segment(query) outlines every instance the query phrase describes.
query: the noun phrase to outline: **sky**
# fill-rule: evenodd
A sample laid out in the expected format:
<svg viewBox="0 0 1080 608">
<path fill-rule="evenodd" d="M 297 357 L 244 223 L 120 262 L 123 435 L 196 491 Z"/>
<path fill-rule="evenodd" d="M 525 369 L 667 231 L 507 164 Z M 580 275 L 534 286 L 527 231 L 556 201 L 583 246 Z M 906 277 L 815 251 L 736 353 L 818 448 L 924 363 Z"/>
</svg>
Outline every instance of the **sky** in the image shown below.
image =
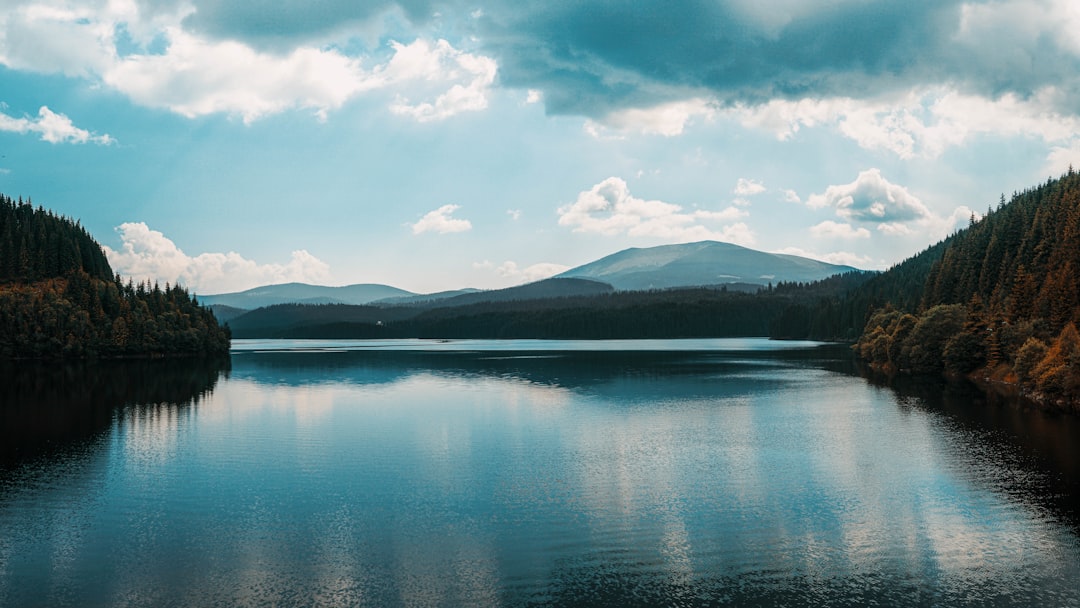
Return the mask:
<svg viewBox="0 0 1080 608">
<path fill-rule="evenodd" d="M 291 281 L 330 285 L 382 283 L 421 293 L 469 287 L 496 288 L 537 280 L 629 247 L 715 240 L 869 269 L 884 269 L 938 241 L 1013 194 L 1058 176 L 1080 159 L 1080 4 L 1074 0 L 686 0 L 680 1 L 356 0 L 0 0 L 0 192 L 79 220 L 103 246 L 115 271 L 135 279 L 183 284 L 196 293 L 214 294 Z"/>
</svg>

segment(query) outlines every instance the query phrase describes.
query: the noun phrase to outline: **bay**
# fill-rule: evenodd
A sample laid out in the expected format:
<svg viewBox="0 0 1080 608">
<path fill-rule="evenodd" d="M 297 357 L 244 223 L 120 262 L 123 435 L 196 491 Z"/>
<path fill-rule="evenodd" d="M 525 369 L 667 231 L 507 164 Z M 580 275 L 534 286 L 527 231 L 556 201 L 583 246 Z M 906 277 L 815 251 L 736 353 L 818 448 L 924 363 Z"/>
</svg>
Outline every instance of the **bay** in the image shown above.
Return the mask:
<svg viewBox="0 0 1080 608">
<path fill-rule="evenodd" d="M 819 606 L 1080 605 L 1080 519 L 1077 515 L 1080 429 L 1074 417 L 1049 414 L 957 384 L 864 378 L 842 345 L 741 340 L 572 342 L 514 341 L 236 341 L 230 362 L 120 362 L 61 366 L 23 363 L 0 369 L 4 381 L 0 462 L 0 606 L 766 605 Z"/>
</svg>

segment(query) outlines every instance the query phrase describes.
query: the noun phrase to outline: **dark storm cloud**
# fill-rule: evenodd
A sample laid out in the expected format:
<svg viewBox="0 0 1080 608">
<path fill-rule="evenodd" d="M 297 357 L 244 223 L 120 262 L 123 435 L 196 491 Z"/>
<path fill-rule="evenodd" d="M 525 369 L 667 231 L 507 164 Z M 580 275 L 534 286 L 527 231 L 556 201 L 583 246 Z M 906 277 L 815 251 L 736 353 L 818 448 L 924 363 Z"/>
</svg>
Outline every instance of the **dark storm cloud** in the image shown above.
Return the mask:
<svg viewBox="0 0 1080 608">
<path fill-rule="evenodd" d="M 480 23 L 480 38 L 499 62 L 502 85 L 541 89 L 550 112 L 597 116 L 619 108 L 652 104 L 692 94 L 712 95 L 722 103 L 755 103 L 776 98 L 845 96 L 861 98 L 919 86 L 943 85 L 990 97 L 1012 93 L 1023 99 L 1049 85 L 1063 91 L 1057 110 L 1075 114 L 1080 96 L 1077 38 L 1059 23 L 1053 2 L 960 2 L 956 0 L 857 0 L 818 2 L 791 0 L 668 1 L 644 0 L 636 2 L 579 2 L 545 3 L 525 9 L 516 4 L 488 6 Z"/>
<path fill-rule="evenodd" d="M 429 24 L 436 14 L 453 15 L 461 36 L 477 35 L 477 51 L 494 57 L 499 62 L 499 81 L 503 86 L 542 90 L 548 112 L 599 116 L 620 108 L 641 107 L 694 95 L 715 97 L 721 104 L 762 102 L 769 99 L 838 96 L 865 97 L 921 85 L 945 85 L 992 97 L 1012 92 L 1023 98 L 1050 84 L 1066 91 L 1063 107 L 1080 96 L 1078 55 L 1047 34 L 1049 0 L 1034 3 L 943 0 L 680 0 L 600 0 L 526 3 L 518 0 L 420 0 L 240 2 L 233 0 L 194 0 L 198 11 L 188 19 L 190 26 L 213 36 L 242 38 L 259 46 L 316 38 L 351 23 L 363 23 L 395 6 L 415 25 Z"/>
<path fill-rule="evenodd" d="M 500 63 L 503 84 L 543 89 L 551 111 L 593 114 L 615 107 L 660 101 L 688 90 L 706 90 L 726 101 L 757 101 L 772 98 L 843 93 L 861 95 L 887 81 L 897 82 L 916 77 L 921 70 L 920 59 L 956 23 L 956 4 L 938 1 L 861 3 L 819 11 L 774 29 L 732 6 L 716 2 L 591 2 L 531 11 L 507 11 L 503 22 L 495 11 L 484 23 L 486 40 Z"/>
<path fill-rule="evenodd" d="M 276 48 L 320 38 L 346 27 L 367 22 L 393 8 L 399 8 L 410 21 L 417 24 L 427 23 L 433 13 L 432 0 L 273 0 L 246 1 L 242 0 L 194 0 L 196 11 L 185 20 L 185 26 L 197 32 L 216 38 L 239 38 L 256 47 L 265 48 Z"/>
</svg>

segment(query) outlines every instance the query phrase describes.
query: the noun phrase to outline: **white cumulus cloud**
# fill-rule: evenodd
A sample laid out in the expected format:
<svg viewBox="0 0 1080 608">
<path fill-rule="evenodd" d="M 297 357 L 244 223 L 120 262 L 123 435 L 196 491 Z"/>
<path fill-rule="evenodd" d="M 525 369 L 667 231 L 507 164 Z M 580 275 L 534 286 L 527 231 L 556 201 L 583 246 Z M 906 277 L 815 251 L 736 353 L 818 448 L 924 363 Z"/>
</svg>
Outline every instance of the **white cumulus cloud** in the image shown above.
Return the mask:
<svg viewBox="0 0 1080 608">
<path fill-rule="evenodd" d="M 119 250 L 103 246 L 111 266 L 119 273 L 134 280 L 183 285 L 195 293 L 212 294 L 244 290 L 262 285 L 289 282 L 300 282 L 326 284 L 332 281 L 329 266 L 305 250 L 293 251 L 289 262 L 285 264 L 261 264 L 245 258 L 236 252 L 220 253 L 204 253 L 190 257 L 161 232 L 151 229 L 143 222 L 121 224 L 117 229 L 123 244 Z"/>
<path fill-rule="evenodd" d="M 855 228 L 849 224 L 835 222 L 830 220 L 826 220 L 810 228 L 811 235 L 817 238 L 837 238 L 844 239 L 869 238 L 871 235 L 870 231 L 865 228 Z"/>
<path fill-rule="evenodd" d="M 448 41 L 417 38 L 409 44 L 391 42 L 389 58 L 381 62 L 372 54 L 357 54 L 340 50 L 346 46 L 301 44 L 286 50 L 262 51 L 236 39 L 210 39 L 185 28 L 194 8 L 183 2 L 172 11 L 119 0 L 96 8 L 64 2 L 51 5 L 32 3 L 0 11 L 0 65 L 14 69 L 82 77 L 120 92 L 141 105 L 165 109 L 190 118 L 217 113 L 239 116 L 246 122 L 291 109 L 308 109 L 321 119 L 359 95 L 380 91 L 387 93 L 389 110 L 422 122 L 440 120 L 460 113 L 485 109 L 498 64 L 489 57 L 456 49 Z"/>
<path fill-rule="evenodd" d="M 469 231 L 473 225 L 468 220 L 451 217 L 454 212 L 460 209 L 460 205 L 448 204 L 427 213 L 418 221 L 411 225 L 412 232 L 417 235 L 427 232 L 435 232 L 441 234 Z"/>
<path fill-rule="evenodd" d="M 873 168 L 860 172 L 853 183 L 829 186 L 824 193 L 810 195 L 806 204 L 812 208 L 833 207 L 838 215 L 850 221 L 879 224 L 884 223 L 910 222 L 929 219 L 933 215 L 922 201 L 908 191 L 905 187 L 891 183 L 884 178 L 878 169 Z"/>
<path fill-rule="evenodd" d="M 765 192 L 767 188 L 760 182 L 755 180 L 744 178 L 739 178 L 733 191 L 736 195 L 743 196 L 751 196 Z"/>
<path fill-rule="evenodd" d="M 935 238 L 939 238 L 966 224 L 973 212 L 968 206 L 959 206 L 947 215 L 940 215 L 932 211 L 917 197 L 904 187 L 890 182 L 883 177 L 877 168 L 861 171 L 853 183 L 829 186 L 824 193 L 810 195 L 805 203 L 812 208 L 833 208 L 838 216 L 850 222 L 872 225 L 879 233 L 890 236 L 905 236 L 920 233 L 928 234 Z M 811 229 L 815 236 L 841 236 L 855 227 L 844 228 L 836 223 L 824 222 Z M 850 231 L 850 237 L 865 238 L 866 228 Z"/>
<path fill-rule="evenodd" d="M 581 192 L 574 203 L 558 208 L 559 225 L 572 228 L 575 232 L 596 233 L 612 236 L 622 234 L 630 236 L 649 237 L 687 242 L 697 240 L 722 240 L 746 245 L 755 242 L 754 234 L 745 223 L 736 223 L 716 229 L 701 223 L 730 221 L 748 215 L 746 211 L 732 207 L 719 211 L 698 210 L 688 212 L 678 205 L 657 200 L 646 200 L 632 196 L 626 181 L 617 177 L 609 177 L 586 191 Z"/>
<path fill-rule="evenodd" d="M 924 88 L 897 95 L 875 99 L 856 99 L 844 97 L 793 100 L 775 99 L 763 104 L 737 106 L 727 112 L 746 126 L 773 131 L 779 140 L 790 139 L 803 128 L 832 127 L 865 149 L 888 151 L 903 159 L 920 158 L 937 158 L 949 148 L 963 145 L 978 135 L 1037 137 L 1050 144 L 1066 145 L 1080 137 L 1080 117 L 1064 113 L 1058 109 L 1066 106 L 1065 93 L 1054 86 L 1046 86 L 1027 96 L 1007 93 L 993 99 L 944 87 Z"/>
<path fill-rule="evenodd" d="M 16 118 L 0 112 L 0 131 L 20 133 L 35 133 L 39 135 L 41 140 L 51 143 L 86 143 L 90 142 L 105 145 L 111 144 L 116 141 L 108 135 L 97 135 L 74 125 L 70 118 L 63 114 L 55 113 L 46 106 L 41 106 L 37 118 L 26 117 Z"/>
<path fill-rule="evenodd" d="M 409 116 L 420 122 L 427 122 L 441 120 L 462 112 L 484 110 L 488 103 L 488 92 L 497 72 L 497 63 L 492 59 L 484 56 L 471 54 L 455 49 L 445 40 L 439 40 L 434 46 L 423 40 L 418 40 L 411 45 L 393 44 L 396 52 L 393 59 L 382 73 L 398 81 L 453 82 L 449 89 L 437 95 L 433 101 L 414 102 L 401 94 L 389 109 L 394 113 Z"/>
<path fill-rule="evenodd" d="M 473 267 L 480 270 L 491 270 L 499 277 L 510 280 L 516 283 L 527 283 L 549 278 L 570 269 L 570 266 L 545 262 L 533 264 L 522 268 L 514 261 L 506 261 L 501 264 L 496 265 L 486 259 L 484 262 L 474 263 Z"/>
<path fill-rule="evenodd" d="M 785 247 L 772 253 L 794 255 L 840 265 L 845 265 L 865 270 L 877 270 L 886 268 L 889 264 L 884 260 L 875 260 L 869 256 L 861 255 L 852 252 L 840 251 L 821 254 L 796 247 Z"/>
<path fill-rule="evenodd" d="M 686 100 L 666 103 L 646 108 L 631 108 L 615 111 L 598 120 L 586 121 L 585 130 L 595 137 L 601 137 L 607 129 L 620 134 L 630 133 L 651 134 L 669 137 L 680 135 L 696 119 L 711 120 L 716 114 L 715 103 L 701 98 L 693 98 Z"/>
</svg>

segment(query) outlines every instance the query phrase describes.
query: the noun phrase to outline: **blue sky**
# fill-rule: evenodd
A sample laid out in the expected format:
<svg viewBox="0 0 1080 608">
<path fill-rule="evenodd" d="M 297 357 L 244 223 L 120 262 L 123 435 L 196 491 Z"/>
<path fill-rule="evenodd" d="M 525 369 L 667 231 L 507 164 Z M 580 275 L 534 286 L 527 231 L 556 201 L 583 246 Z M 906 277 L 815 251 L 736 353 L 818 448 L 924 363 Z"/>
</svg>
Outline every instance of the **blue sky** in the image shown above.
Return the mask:
<svg viewBox="0 0 1080 608">
<path fill-rule="evenodd" d="M 463 287 L 495 288 L 538 279 L 625 248 L 713 239 L 867 268 L 884 268 L 923 249 L 1012 193 L 1059 175 L 1080 158 L 1080 4 L 1070 0 L 921 1 L 803 0 L 512 2 L 501 0 L 346 1 L 126 0 L 31 2 L 0 0 L 0 189 L 78 219 L 106 246 L 113 268 L 131 277 L 183 283 L 199 293 L 219 293 L 290 280 L 325 284 L 386 283 L 421 293 Z"/>
</svg>

